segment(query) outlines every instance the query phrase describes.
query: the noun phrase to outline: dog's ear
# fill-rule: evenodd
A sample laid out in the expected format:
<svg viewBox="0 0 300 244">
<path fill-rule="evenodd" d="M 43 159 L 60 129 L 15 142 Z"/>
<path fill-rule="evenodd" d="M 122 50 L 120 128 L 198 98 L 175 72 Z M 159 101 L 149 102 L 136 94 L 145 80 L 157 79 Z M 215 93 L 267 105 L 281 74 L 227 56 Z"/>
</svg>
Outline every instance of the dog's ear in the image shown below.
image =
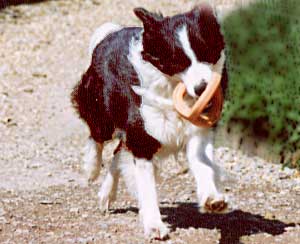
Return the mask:
<svg viewBox="0 0 300 244">
<path fill-rule="evenodd" d="M 144 27 L 149 27 L 157 25 L 163 20 L 163 16 L 160 12 L 159 14 L 150 12 L 143 8 L 135 8 L 134 11 L 135 15 L 143 22 Z"/>
<path fill-rule="evenodd" d="M 201 35 L 206 35 L 206 37 L 210 33 L 214 34 L 215 33 L 220 32 L 220 26 L 216 17 L 216 13 L 214 9 L 211 5 L 207 3 L 205 3 L 198 5 L 193 11 L 194 15 L 198 21 L 198 22 L 200 26 Z"/>
<path fill-rule="evenodd" d="M 191 12 L 195 17 L 199 17 L 201 15 L 202 18 L 215 18 L 216 14 L 215 10 L 210 4 L 206 3 L 202 3 L 194 7 L 194 8 Z"/>
</svg>

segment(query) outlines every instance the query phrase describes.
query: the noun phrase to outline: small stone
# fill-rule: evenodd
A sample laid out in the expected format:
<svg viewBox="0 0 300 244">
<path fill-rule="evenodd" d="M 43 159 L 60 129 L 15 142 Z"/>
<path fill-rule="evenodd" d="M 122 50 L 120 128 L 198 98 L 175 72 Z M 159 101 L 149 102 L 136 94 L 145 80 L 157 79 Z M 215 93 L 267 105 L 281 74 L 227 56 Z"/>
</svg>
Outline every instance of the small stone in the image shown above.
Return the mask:
<svg viewBox="0 0 300 244">
<path fill-rule="evenodd" d="M 89 237 L 85 238 L 78 238 L 76 239 L 76 243 L 85 244 L 93 243 L 94 239 L 93 237 Z"/>
<path fill-rule="evenodd" d="M 48 199 L 44 199 L 39 202 L 39 203 L 43 205 L 51 205 L 55 203 L 51 200 L 49 199 Z"/>
<path fill-rule="evenodd" d="M 99 227 L 101 230 L 108 229 L 109 225 L 108 227 L 108 224 L 103 223 L 99 223 Z"/>
<path fill-rule="evenodd" d="M 3 224 L 9 224 L 10 222 L 4 217 L 0 217 L 0 223 Z"/>
<path fill-rule="evenodd" d="M 79 213 L 79 208 L 71 208 L 70 211 L 72 213 Z"/>
<path fill-rule="evenodd" d="M 1 216 L 5 215 L 6 211 L 5 213 L 4 209 L 0 208 L 0 216 Z"/>
<path fill-rule="evenodd" d="M 231 187 L 230 187 L 227 186 L 223 189 L 227 192 L 231 191 Z"/>
<path fill-rule="evenodd" d="M 22 235 L 30 233 L 29 232 L 29 231 L 25 229 L 26 230 L 22 229 L 18 229 L 16 230 L 15 231 L 16 236 L 17 235 L 21 235 L 22 233 Z"/>
<path fill-rule="evenodd" d="M 273 220 L 274 218 L 275 220 L 275 215 L 270 212 L 266 212 L 264 217 L 267 219 Z"/>
<path fill-rule="evenodd" d="M 34 89 L 32 88 L 25 88 L 22 90 L 26 93 L 28 93 L 32 94 L 34 91 Z"/>
<path fill-rule="evenodd" d="M 47 74 L 40 73 L 36 72 L 32 73 L 32 76 L 38 78 L 47 78 Z"/>
</svg>

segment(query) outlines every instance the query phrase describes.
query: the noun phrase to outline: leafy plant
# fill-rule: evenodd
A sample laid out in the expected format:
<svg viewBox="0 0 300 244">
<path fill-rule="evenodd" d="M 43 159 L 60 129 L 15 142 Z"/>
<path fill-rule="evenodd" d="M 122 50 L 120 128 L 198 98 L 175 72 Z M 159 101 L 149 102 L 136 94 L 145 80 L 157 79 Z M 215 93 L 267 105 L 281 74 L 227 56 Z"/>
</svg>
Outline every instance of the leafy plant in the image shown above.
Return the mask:
<svg viewBox="0 0 300 244">
<path fill-rule="evenodd" d="M 296 152 L 300 145 L 300 5 L 298 0 L 271 0 L 269 1 L 259 1 L 235 11 L 224 19 L 222 26 L 226 44 L 227 65 L 229 78 L 229 88 L 224 109 L 223 122 L 226 123 L 233 120 L 243 121 L 249 126 L 260 136 L 266 137 L 274 146 L 278 152 Z"/>
</svg>

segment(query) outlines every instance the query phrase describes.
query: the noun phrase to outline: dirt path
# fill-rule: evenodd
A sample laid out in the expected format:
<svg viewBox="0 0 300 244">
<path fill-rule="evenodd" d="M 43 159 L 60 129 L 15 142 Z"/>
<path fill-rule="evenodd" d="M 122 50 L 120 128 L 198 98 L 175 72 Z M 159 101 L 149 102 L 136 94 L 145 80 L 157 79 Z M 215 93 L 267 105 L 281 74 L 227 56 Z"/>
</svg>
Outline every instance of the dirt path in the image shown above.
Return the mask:
<svg viewBox="0 0 300 244">
<path fill-rule="evenodd" d="M 103 22 L 111 21 L 127 25 L 139 24 L 131 11 L 135 6 L 142 6 L 168 14 L 190 9 L 190 1 L 181 0 L 175 1 L 96 0 L 84 1 L 75 0 L 46 2 L 41 4 L 8 8 L 0 12 L 0 184 L 0 243 L 145 243 L 141 227 L 138 222 L 136 203 L 127 193 L 122 182 L 119 191 L 119 196 L 110 213 L 102 216 L 97 208 L 97 190 L 102 178 L 95 184 L 89 187 L 80 169 L 83 146 L 88 135 L 86 127 L 79 120 L 70 106 L 69 97 L 70 91 L 88 64 L 87 53 L 88 40 L 93 30 Z M 196 199 L 193 180 L 188 173 L 175 177 L 180 168 L 172 158 L 163 163 L 162 181 L 159 185 L 160 205 L 164 220 L 172 227 L 170 238 L 166 243 L 262 243 L 300 243 L 300 226 L 289 227 L 289 223 L 300 223 L 300 180 L 293 170 L 280 171 L 280 166 L 265 162 L 258 158 L 252 158 L 225 148 L 220 148 L 216 150 L 216 158 L 232 180 L 224 182 L 225 189 L 230 197 L 234 211 L 223 215 L 199 214 L 195 206 Z M 105 149 L 104 161 L 110 161 L 113 145 Z"/>
</svg>

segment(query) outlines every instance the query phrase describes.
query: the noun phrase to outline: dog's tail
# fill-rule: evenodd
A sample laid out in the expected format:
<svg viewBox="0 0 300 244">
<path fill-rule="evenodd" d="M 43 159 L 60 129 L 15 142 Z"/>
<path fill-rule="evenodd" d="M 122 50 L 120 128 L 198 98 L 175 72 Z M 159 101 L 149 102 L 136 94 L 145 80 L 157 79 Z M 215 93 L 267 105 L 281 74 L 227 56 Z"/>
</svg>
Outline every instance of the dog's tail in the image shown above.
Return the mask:
<svg viewBox="0 0 300 244">
<path fill-rule="evenodd" d="M 89 46 L 89 56 L 91 57 L 95 48 L 105 37 L 114 32 L 118 31 L 122 29 L 122 26 L 112 23 L 108 22 L 103 24 L 99 27 L 96 29 L 91 38 Z"/>
<path fill-rule="evenodd" d="M 84 155 L 83 160 L 84 164 L 83 167 L 87 175 L 89 182 L 96 180 L 100 173 L 102 162 L 102 144 L 100 143 L 97 126 L 96 126 L 98 121 L 96 116 L 102 113 L 99 112 L 100 106 L 95 101 L 99 100 L 99 94 L 101 94 L 101 86 L 98 81 L 97 83 L 95 73 L 91 66 L 86 73 L 82 77 L 80 81 L 74 88 L 71 94 L 71 101 L 73 106 L 78 113 L 81 118 L 87 123 L 90 128 L 91 136 L 88 140 L 84 149 Z"/>
<path fill-rule="evenodd" d="M 84 155 L 83 160 L 84 164 L 83 167 L 88 177 L 89 182 L 96 180 L 98 178 L 102 164 L 102 156 L 103 142 L 100 131 L 99 126 L 102 122 L 99 122 L 99 118 L 102 113 L 101 103 L 94 102 L 100 100 L 99 95 L 100 97 L 102 91 L 101 82 L 97 82 L 95 73 L 93 68 L 91 66 L 87 72 L 83 75 L 81 80 L 74 88 L 71 95 L 71 101 L 73 106 L 77 111 L 80 117 L 86 122 L 90 129 L 91 136 L 88 140 L 84 149 Z"/>
</svg>

